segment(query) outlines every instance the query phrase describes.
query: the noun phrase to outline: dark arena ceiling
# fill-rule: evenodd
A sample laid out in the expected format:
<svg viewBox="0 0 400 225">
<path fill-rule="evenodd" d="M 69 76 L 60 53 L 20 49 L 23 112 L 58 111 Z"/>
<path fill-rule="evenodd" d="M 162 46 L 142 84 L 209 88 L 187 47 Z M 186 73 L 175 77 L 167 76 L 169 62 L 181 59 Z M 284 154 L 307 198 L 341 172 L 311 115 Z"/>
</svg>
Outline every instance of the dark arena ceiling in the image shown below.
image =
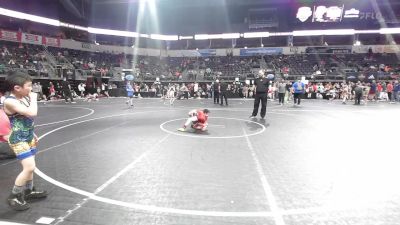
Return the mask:
<svg viewBox="0 0 400 225">
<path fill-rule="evenodd" d="M 29 0 L 0 0 L 0 7 L 58 19 L 64 22 L 85 26 L 113 29 L 135 31 L 143 33 L 152 33 L 186 35 L 206 33 L 222 33 L 256 31 L 267 31 L 276 32 L 303 29 L 331 29 L 340 28 L 373 29 L 382 27 L 382 21 L 376 19 L 377 15 L 385 15 L 385 26 L 400 26 L 397 22 L 400 17 L 400 0 L 344 0 L 340 1 L 318 0 L 233 0 L 56 0 Z M 301 23 L 296 17 L 296 13 L 299 7 L 306 6 L 312 8 L 319 5 L 336 6 L 342 6 L 344 10 L 358 7 L 367 18 L 358 20 L 344 20 L 339 23 L 315 23 L 307 22 Z M 249 26 L 255 20 L 267 22 L 267 26 Z M 139 10 L 141 2 L 144 6 L 142 11 Z"/>
</svg>

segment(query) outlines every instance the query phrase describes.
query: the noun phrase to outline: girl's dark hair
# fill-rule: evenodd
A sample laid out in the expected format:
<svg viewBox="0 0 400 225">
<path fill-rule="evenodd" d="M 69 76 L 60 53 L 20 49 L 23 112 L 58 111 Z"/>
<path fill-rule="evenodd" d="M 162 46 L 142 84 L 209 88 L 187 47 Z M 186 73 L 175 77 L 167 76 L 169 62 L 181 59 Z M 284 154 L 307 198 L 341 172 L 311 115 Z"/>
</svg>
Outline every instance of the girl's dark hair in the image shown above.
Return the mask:
<svg viewBox="0 0 400 225">
<path fill-rule="evenodd" d="M 15 86 L 17 85 L 23 87 L 25 83 L 32 81 L 32 79 L 28 74 L 18 71 L 10 71 L 6 79 L 7 90 L 9 91 L 13 91 Z"/>
</svg>

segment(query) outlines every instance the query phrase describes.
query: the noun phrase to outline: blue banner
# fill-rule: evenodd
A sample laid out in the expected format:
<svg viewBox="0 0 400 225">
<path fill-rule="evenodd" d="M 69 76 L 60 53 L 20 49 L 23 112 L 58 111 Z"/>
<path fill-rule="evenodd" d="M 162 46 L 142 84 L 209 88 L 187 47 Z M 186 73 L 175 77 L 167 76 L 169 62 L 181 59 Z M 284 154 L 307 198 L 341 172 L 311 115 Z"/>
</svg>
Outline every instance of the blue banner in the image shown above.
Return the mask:
<svg viewBox="0 0 400 225">
<path fill-rule="evenodd" d="M 200 55 L 200 56 L 205 57 L 212 56 L 216 56 L 216 49 L 199 49 L 201 50 L 197 50 Z"/>
<path fill-rule="evenodd" d="M 250 49 L 240 49 L 240 56 L 248 56 L 265 55 L 273 55 L 282 54 L 283 50 L 283 48 L 252 48 Z"/>
</svg>

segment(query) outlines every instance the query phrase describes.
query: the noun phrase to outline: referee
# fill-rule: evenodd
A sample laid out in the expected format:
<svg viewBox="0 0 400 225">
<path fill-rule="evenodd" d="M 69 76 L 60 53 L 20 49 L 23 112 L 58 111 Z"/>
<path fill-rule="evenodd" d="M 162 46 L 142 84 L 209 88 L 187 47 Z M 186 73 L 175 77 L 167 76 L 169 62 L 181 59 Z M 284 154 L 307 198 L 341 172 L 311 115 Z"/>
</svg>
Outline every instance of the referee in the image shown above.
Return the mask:
<svg viewBox="0 0 400 225">
<path fill-rule="evenodd" d="M 252 115 L 251 114 L 250 118 L 256 118 L 258 111 L 260 102 L 260 100 L 262 105 L 260 114 L 262 119 L 264 119 L 266 114 L 267 99 L 268 87 L 269 83 L 267 79 L 265 78 L 264 73 L 260 73 L 260 74 L 259 78 L 255 79 L 254 82 L 254 83 L 256 87 L 256 91 L 254 103 L 254 107 Z"/>
<path fill-rule="evenodd" d="M 220 98 L 220 105 L 223 106 L 223 101 L 225 98 L 225 102 L 226 106 L 228 106 L 227 97 L 227 93 L 228 85 L 222 78 L 221 81 L 219 88 L 220 94 L 219 92 Z"/>
</svg>

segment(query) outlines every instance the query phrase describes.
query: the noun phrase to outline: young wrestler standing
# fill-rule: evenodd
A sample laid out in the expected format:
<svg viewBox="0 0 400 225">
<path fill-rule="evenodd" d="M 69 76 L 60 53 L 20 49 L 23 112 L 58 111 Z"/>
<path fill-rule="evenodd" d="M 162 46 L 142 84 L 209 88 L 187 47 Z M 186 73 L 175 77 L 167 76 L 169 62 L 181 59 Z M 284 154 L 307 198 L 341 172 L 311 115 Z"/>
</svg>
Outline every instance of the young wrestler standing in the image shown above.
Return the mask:
<svg viewBox="0 0 400 225">
<path fill-rule="evenodd" d="M 16 155 L 22 166 L 22 172 L 17 176 L 11 193 L 7 201 L 11 208 L 19 211 L 28 209 L 29 205 L 26 201 L 43 198 L 47 197 L 47 192 L 36 190 L 33 184 L 33 173 L 36 167 L 35 160 L 37 138 L 34 132 L 34 121 L 33 119 L 37 114 L 38 109 L 37 104 L 37 94 L 32 92 L 32 80 L 29 75 L 19 72 L 11 72 L 6 79 L 9 86 L 10 94 L 4 102 L 4 110 L 9 118 L 11 126 L 11 132 L 8 137 L 8 143 Z"/>
</svg>

